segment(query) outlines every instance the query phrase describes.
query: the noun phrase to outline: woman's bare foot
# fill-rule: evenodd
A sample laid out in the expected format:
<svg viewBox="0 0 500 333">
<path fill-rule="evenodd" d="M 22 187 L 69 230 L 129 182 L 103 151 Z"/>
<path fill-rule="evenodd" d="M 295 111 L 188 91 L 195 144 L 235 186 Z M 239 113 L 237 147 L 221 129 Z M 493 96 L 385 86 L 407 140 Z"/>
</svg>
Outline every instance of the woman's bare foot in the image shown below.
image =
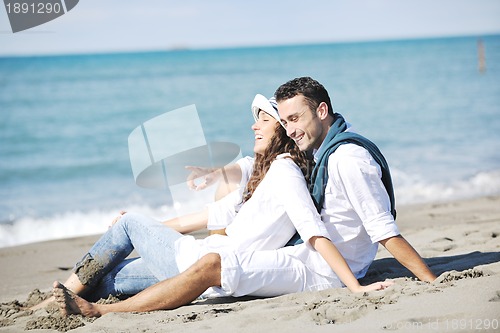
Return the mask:
<svg viewBox="0 0 500 333">
<path fill-rule="evenodd" d="M 91 303 L 80 297 L 68 289 L 62 284 L 56 280 L 53 285 L 53 295 L 62 315 L 67 316 L 71 314 L 80 314 L 86 317 L 100 317 L 101 315 L 95 307 L 93 303 Z"/>
<path fill-rule="evenodd" d="M 33 306 L 28 309 L 34 311 L 35 311 L 39 309 L 46 308 L 50 305 L 54 303 L 55 301 L 55 300 L 54 296 L 52 296 L 48 298 Z"/>
</svg>

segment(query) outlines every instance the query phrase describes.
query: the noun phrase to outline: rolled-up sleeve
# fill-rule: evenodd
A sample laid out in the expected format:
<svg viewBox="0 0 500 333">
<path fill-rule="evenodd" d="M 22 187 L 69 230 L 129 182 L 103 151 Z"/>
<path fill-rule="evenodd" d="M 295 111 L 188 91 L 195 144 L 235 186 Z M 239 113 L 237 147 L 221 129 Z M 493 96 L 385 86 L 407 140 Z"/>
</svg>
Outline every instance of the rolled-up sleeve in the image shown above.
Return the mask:
<svg viewBox="0 0 500 333">
<path fill-rule="evenodd" d="M 373 243 L 377 242 L 386 238 L 399 235 L 399 231 L 391 213 L 391 206 L 389 197 L 381 179 L 381 171 L 379 166 L 366 149 L 360 147 L 351 155 L 344 155 L 341 159 L 334 161 L 329 159 L 329 174 L 337 174 L 335 178 L 340 182 L 339 186 L 343 187 L 350 203 L 361 220 L 366 231 Z"/>
<path fill-rule="evenodd" d="M 240 182 L 240 186 L 241 188 L 245 188 L 253 170 L 254 157 L 245 156 L 237 161 L 236 160 L 236 164 L 238 164 L 240 168 L 242 173 L 242 177 Z"/>
<path fill-rule="evenodd" d="M 221 199 L 212 203 L 206 205 L 209 213 L 207 227 L 208 230 L 218 230 L 226 228 L 233 220 L 236 216 L 238 207 L 241 205 L 243 192 L 245 188 L 253 169 L 253 165 L 254 159 L 251 157 L 244 157 L 235 162 L 240 166 L 242 174 L 242 178 L 239 185 L 239 188 L 230 193 Z"/>
<path fill-rule="evenodd" d="M 234 219 L 237 213 L 236 210 L 237 206 L 241 203 L 242 197 L 239 189 L 232 192 L 221 199 L 212 203 L 207 204 L 208 211 L 208 215 L 207 230 L 217 230 L 226 228 Z"/>
</svg>

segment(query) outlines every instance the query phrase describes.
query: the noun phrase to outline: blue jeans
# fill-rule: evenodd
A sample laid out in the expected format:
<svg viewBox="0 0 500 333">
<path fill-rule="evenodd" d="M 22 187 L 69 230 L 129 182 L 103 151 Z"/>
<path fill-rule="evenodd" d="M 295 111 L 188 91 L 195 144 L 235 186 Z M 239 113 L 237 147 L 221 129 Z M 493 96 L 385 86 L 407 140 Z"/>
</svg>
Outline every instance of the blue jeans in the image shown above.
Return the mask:
<svg viewBox="0 0 500 333">
<path fill-rule="evenodd" d="M 174 242 L 183 235 L 149 217 L 137 214 L 127 213 L 105 233 L 75 267 L 74 271 L 82 284 L 91 287 L 90 297 L 94 299 L 105 298 L 109 295 L 132 295 L 162 280 L 176 276 L 179 272 L 175 259 Z M 126 259 L 134 249 L 139 254 L 139 258 Z"/>
</svg>

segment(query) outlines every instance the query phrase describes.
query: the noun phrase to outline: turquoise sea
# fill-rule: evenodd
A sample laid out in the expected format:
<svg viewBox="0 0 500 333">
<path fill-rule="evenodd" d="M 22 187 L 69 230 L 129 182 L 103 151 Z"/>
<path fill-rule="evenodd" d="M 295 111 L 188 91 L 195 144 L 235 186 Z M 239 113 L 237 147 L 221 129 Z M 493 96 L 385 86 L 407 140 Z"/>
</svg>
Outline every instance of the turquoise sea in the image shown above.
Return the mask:
<svg viewBox="0 0 500 333">
<path fill-rule="evenodd" d="M 232 142 L 239 146 L 243 155 L 252 154 L 253 139 L 250 103 L 257 92 L 270 97 L 279 85 L 297 76 L 310 76 L 323 83 L 330 93 L 334 106 L 357 130 L 379 145 L 391 166 L 398 205 L 500 194 L 500 35 L 455 38 L 204 50 L 180 50 L 159 52 L 0 58 L 0 247 L 64 237 L 70 237 L 103 232 L 119 210 L 135 210 L 160 218 L 171 214 L 172 208 L 184 205 L 164 191 L 140 188 L 135 184 L 129 159 L 128 136 L 139 124 L 174 109 L 195 103 L 207 142 L 216 141 Z M 478 44 L 480 39 L 484 48 L 485 69 L 479 70 Z M 178 142 L 190 140 L 179 132 Z M 191 126 L 180 121 L 176 127 Z"/>
</svg>

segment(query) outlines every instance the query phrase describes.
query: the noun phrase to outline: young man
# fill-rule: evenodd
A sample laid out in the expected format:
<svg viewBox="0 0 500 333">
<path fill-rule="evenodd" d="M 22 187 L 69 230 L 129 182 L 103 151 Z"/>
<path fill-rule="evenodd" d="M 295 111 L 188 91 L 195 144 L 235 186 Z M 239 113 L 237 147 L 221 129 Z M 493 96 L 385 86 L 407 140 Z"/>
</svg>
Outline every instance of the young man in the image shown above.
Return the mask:
<svg viewBox="0 0 500 333">
<path fill-rule="evenodd" d="M 422 281 L 433 281 L 436 277 L 409 243 L 401 236 L 395 223 L 394 197 L 387 163 L 374 144 L 362 137 L 351 132 L 349 126 L 340 115 L 334 113 L 328 93 L 320 83 L 307 77 L 292 80 L 280 86 L 276 92 L 279 114 L 288 134 L 302 151 L 311 151 L 317 163 L 312 176 L 312 196 L 332 241 L 345 259 L 357 279 L 363 277 L 376 254 L 378 243 L 382 244 L 396 259 Z M 59 283 L 54 284 L 54 294 L 64 314 L 81 313 L 87 316 L 98 316 L 110 312 L 149 311 L 175 308 L 189 303 L 210 288 L 217 294 L 239 296 L 247 295 L 272 296 L 308 290 L 317 290 L 343 286 L 321 256 L 306 243 L 274 250 L 235 253 L 223 262 L 218 254 L 210 253 L 203 257 L 186 271 L 172 279 L 165 280 L 122 302 L 109 305 L 99 305 L 87 302 L 71 293 Z M 242 170 L 245 174 L 251 170 Z"/>
<path fill-rule="evenodd" d="M 327 90 L 318 82 L 308 77 L 303 77 L 289 81 L 277 89 L 276 96 L 280 116 L 289 136 L 294 140 L 301 150 L 313 152 L 316 165 L 312 179 L 313 191 L 312 196 L 332 237 L 332 240 L 344 257 L 353 271 L 363 277 L 376 254 L 378 243 L 382 244 L 394 257 L 422 281 L 433 281 L 436 277 L 413 248 L 400 234 L 395 223 L 394 195 L 389 171 L 386 161 L 376 146 L 365 138 L 351 132 L 349 126 L 340 114 L 334 113 Z"/>
</svg>

